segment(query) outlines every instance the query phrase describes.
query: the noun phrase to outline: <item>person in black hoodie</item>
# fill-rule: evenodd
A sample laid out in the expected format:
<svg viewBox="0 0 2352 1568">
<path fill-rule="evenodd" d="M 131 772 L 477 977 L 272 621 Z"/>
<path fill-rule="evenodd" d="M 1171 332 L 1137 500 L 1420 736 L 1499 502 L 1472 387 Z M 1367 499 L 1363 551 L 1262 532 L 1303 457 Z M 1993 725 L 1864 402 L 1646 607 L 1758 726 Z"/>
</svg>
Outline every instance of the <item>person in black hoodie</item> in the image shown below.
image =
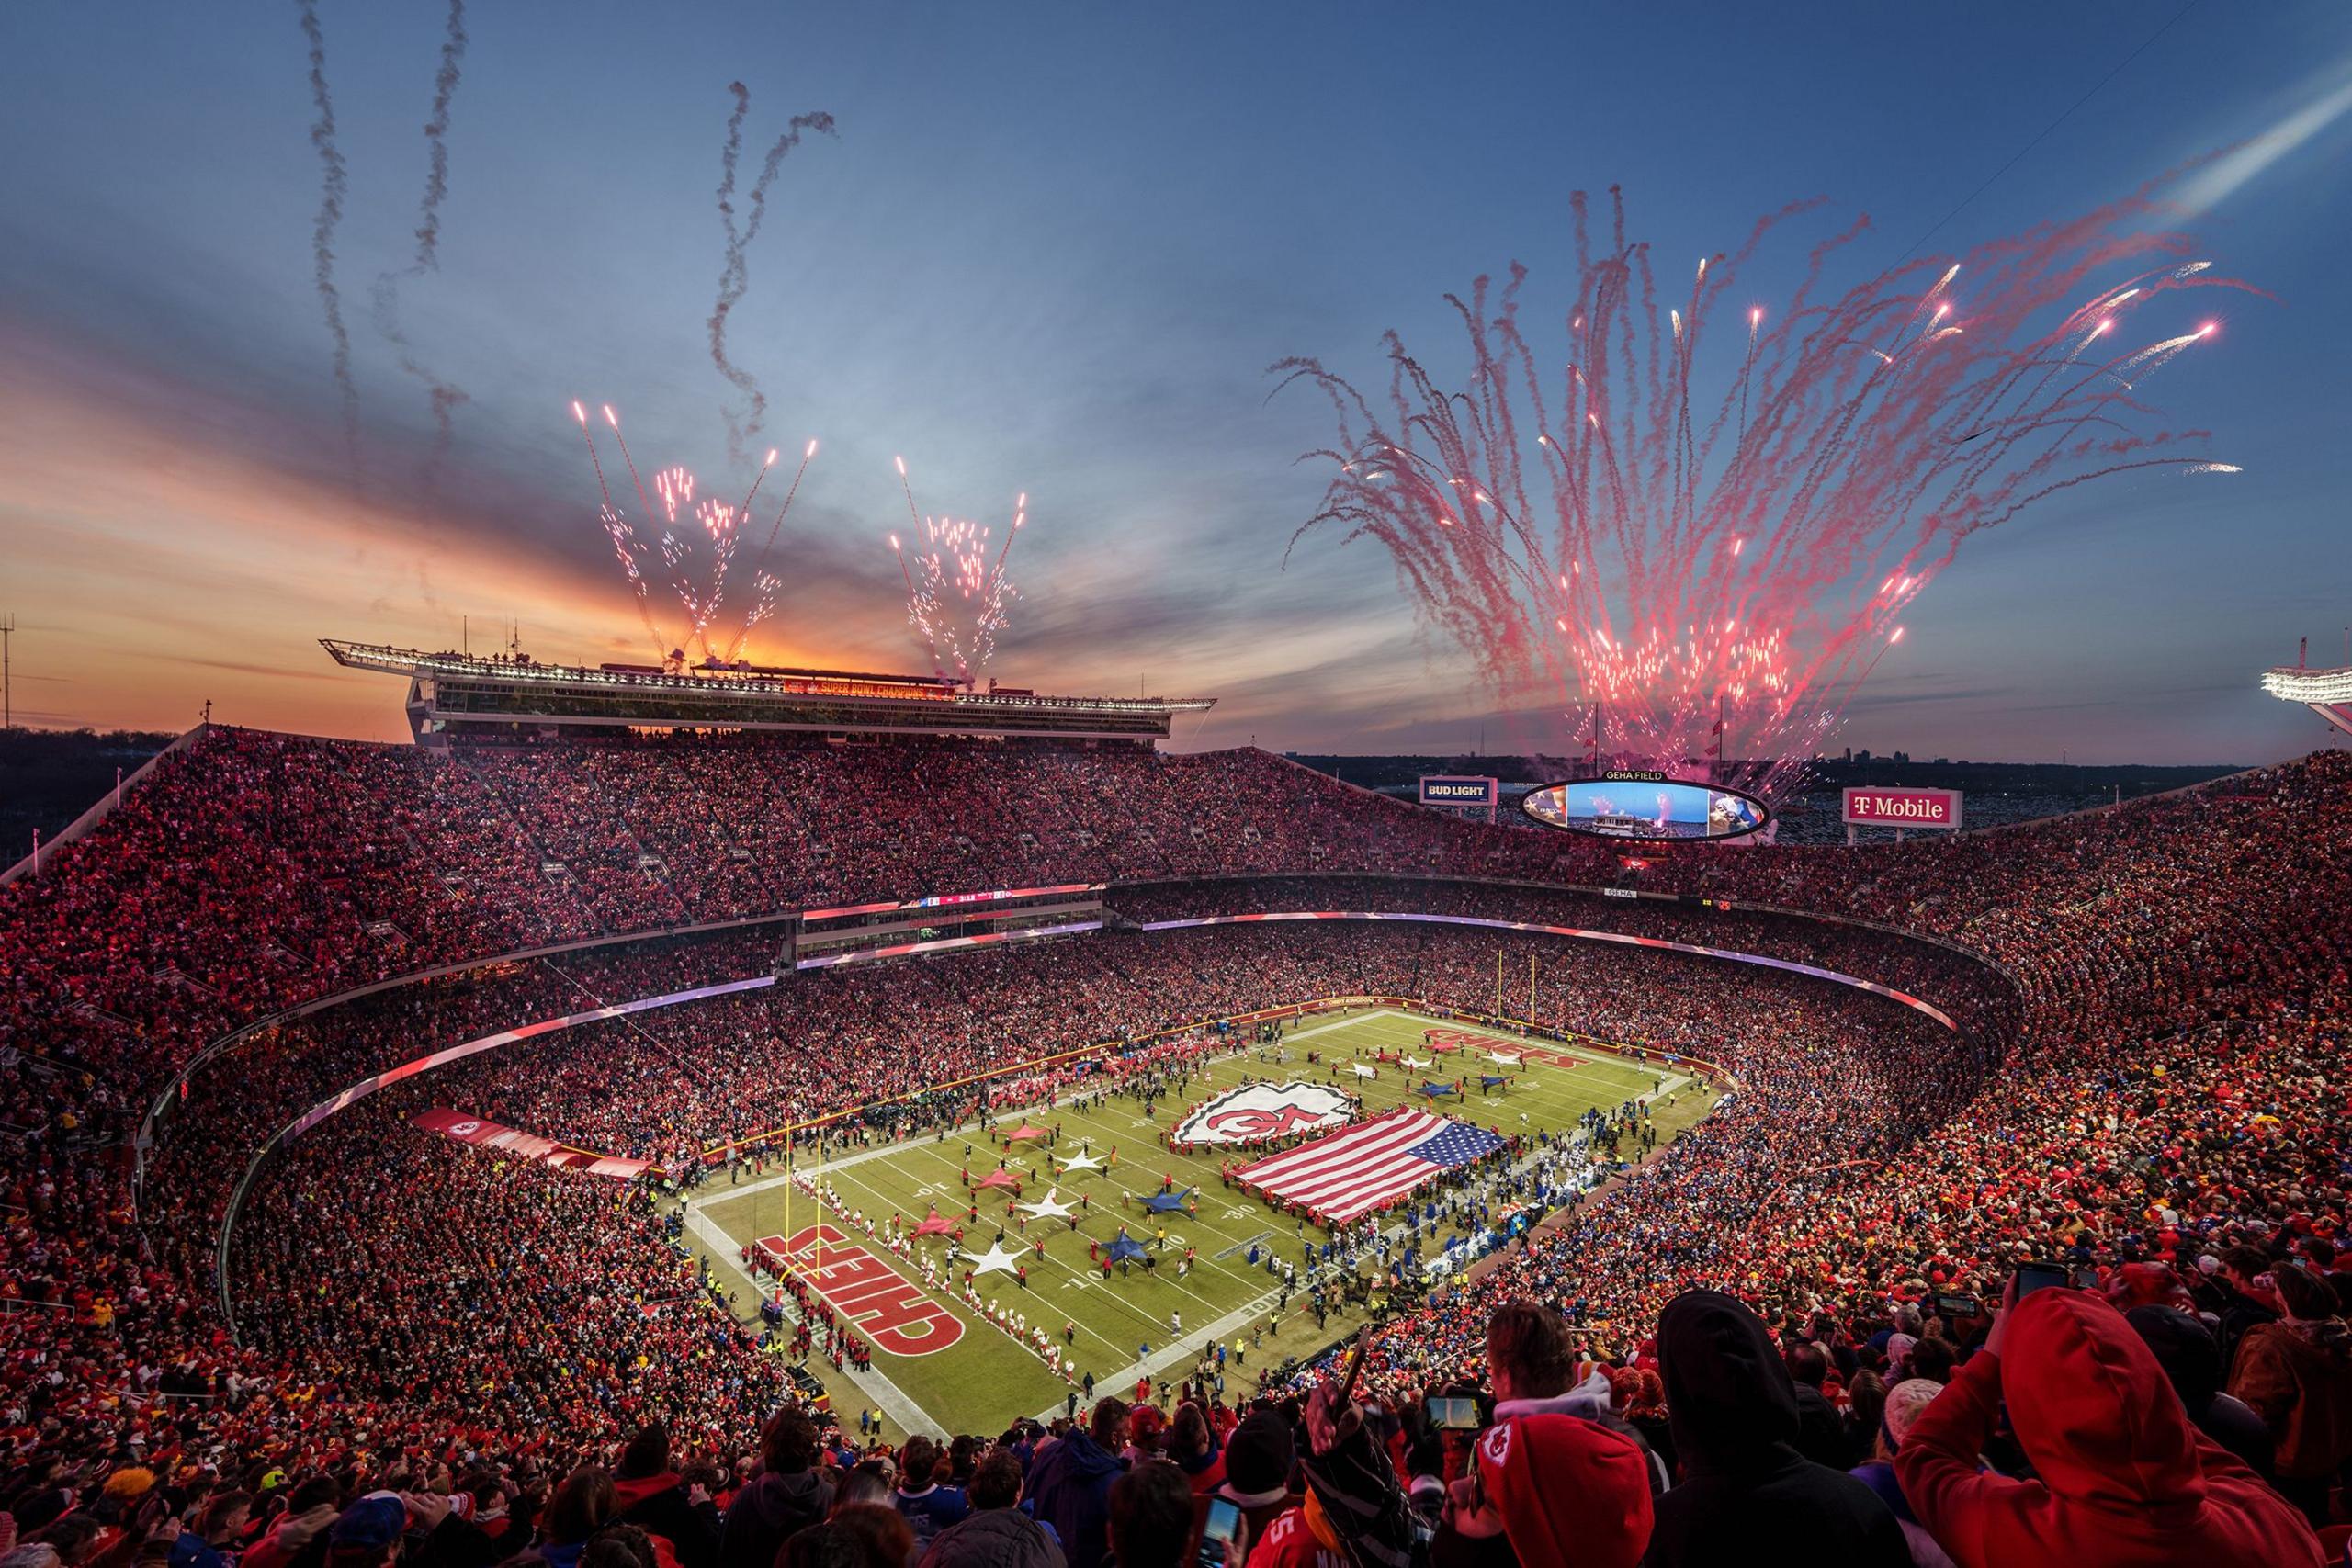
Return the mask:
<svg viewBox="0 0 2352 1568">
<path fill-rule="evenodd" d="M 1686 1292 L 1668 1303 L 1659 1320 L 1657 1345 L 1682 1480 L 1656 1500 L 1654 1529 L 1645 1562 L 1658 1568 L 1732 1562 L 1752 1565 L 1837 1562 L 1843 1568 L 1908 1568 L 1912 1558 L 1894 1514 L 1860 1481 L 1805 1459 L 1795 1447 L 1801 1422 L 1792 1381 L 1760 1317 L 1726 1294 L 1704 1290 Z"/>
<path fill-rule="evenodd" d="M 738 1492 L 726 1514 L 718 1556 L 718 1568 L 773 1568 L 779 1548 L 797 1532 L 823 1519 L 831 1503 L 832 1484 L 811 1470 L 818 1450 L 817 1429 L 806 1416 L 795 1409 L 785 1409 L 771 1418 L 762 1435 L 762 1472 Z"/>
<path fill-rule="evenodd" d="M 670 1466 L 670 1443 L 666 1428 L 658 1423 L 642 1427 L 621 1450 L 614 1477 L 619 1517 L 669 1541 L 680 1568 L 715 1568 L 722 1529 L 719 1511 L 703 1486 L 689 1486 Z"/>
<path fill-rule="evenodd" d="M 2126 1321 L 2150 1349 L 2180 1399 L 2191 1423 L 2221 1447 L 2240 1458 L 2266 1481 L 2274 1481 L 2274 1438 L 2259 1415 L 2241 1401 L 2222 1392 L 2222 1356 L 2218 1341 L 2200 1321 L 2177 1309 L 2143 1304 L 2125 1313 Z"/>
</svg>

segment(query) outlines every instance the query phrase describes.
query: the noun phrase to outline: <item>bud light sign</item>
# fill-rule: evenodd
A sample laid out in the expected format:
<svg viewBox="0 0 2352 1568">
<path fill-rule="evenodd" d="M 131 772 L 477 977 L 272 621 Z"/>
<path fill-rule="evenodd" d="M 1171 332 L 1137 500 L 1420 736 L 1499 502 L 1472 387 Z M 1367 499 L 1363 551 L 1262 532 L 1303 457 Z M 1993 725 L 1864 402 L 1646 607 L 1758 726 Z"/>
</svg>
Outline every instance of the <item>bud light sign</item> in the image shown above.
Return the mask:
<svg viewBox="0 0 2352 1568">
<path fill-rule="evenodd" d="M 1850 826 L 1958 829 L 1962 822 L 1962 793 L 1944 789 L 1848 787 L 1843 792 L 1843 822 Z"/>
<path fill-rule="evenodd" d="M 1424 776 L 1419 779 L 1419 799 L 1422 806 L 1490 808 L 1498 802 L 1498 781 L 1491 777 L 1453 776 Z"/>
</svg>

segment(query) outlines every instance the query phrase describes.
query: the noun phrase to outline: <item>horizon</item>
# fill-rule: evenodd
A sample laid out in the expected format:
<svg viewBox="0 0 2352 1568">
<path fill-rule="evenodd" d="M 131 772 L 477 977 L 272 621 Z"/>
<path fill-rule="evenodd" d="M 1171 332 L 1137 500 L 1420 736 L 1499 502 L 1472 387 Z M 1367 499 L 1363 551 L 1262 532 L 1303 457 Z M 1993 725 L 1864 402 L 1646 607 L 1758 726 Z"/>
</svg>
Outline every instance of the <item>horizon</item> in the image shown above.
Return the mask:
<svg viewBox="0 0 2352 1568">
<path fill-rule="evenodd" d="M 1446 294 L 1521 260 L 1542 291 L 1570 276 L 1566 193 L 1623 185 L 1634 231 L 1669 255 L 1732 248 L 1761 212 L 1821 195 L 1833 230 L 1869 215 L 1860 268 L 1966 248 L 2082 212 L 2224 149 L 2171 192 L 2203 252 L 2263 292 L 2232 301 L 2216 341 L 2150 394 L 2164 429 L 2203 432 L 2240 473 L 2212 483 L 2142 474 L 2084 488 L 1974 539 L 1906 614 L 1910 638 L 1860 693 L 1826 750 L 2082 758 L 2075 766 L 2256 766 L 2329 745 L 2326 727 L 2259 692 L 2256 676 L 2352 617 L 2352 577 L 2334 545 L 2348 473 L 2333 344 L 2352 340 L 2352 300 L 2333 276 L 2352 228 L 2352 14 L 2313 4 L 2239 16 L 2004 7 L 1959 27 L 1815 28 L 1736 14 L 1695 33 L 1645 15 L 1576 23 L 1538 7 L 1492 7 L 1464 27 L 1395 6 L 1335 37 L 1306 15 L 986 18 L 890 9 L 802 18 L 723 5 L 655 21 L 616 6 L 468 16 L 461 73 L 435 82 L 447 42 L 438 8 L 380 15 L 332 2 L 317 9 L 343 187 L 328 238 L 348 343 L 357 461 L 348 459 L 332 333 L 321 319 L 319 111 L 298 16 L 210 17 L 156 4 L 27 17 L 0 73 L 23 140 L 0 182 L 0 509 L 16 718 L 45 728 L 186 729 L 209 698 L 220 722 L 383 740 L 404 734 L 397 698 L 325 663 L 317 636 L 457 647 L 462 624 L 522 624 L 524 648 L 568 662 L 646 657 L 568 403 L 615 403 L 646 468 L 683 461 L 732 498 L 753 474 L 727 452 L 752 375 L 769 401 L 763 446 L 820 442 L 786 529 L 777 614 L 746 645 L 761 661 L 877 669 L 921 665 L 886 536 L 908 523 L 891 458 L 902 456 L 920 506 L 1001 527 L 1028 501 L 995 674 L 1045 691 L 1196 690 L 1226 700 L 1174 745 L 1346 755 L 1461 755 L 1482 728 L 1572 753 L 1558 705 L 1497 696 L 1461 651 L 1417 618 L 1373 547 L 1292 537 L 1321 490 L 1296 455 L 1330 438 L 1312 398 L 1270 396 L 1269 364 L 1306 354 L 1370 382 L 1385 330 L 1453 366 Z M 781 159 L 759 239 L 729 253 L 714 197 L 734 81 L 748 89 L 740 188 L 792 116 L 831 115 Z M 1578 57 L 1672 62 L 1674 92 L 1637 71 L 1563 75 Z M 707 336 L 716 281 L 733 359 L 714 366 Z M 1777 303 L 1794 276 L 1781 257 L 1746 287 Z"/>
<path fill-rule="evenodd" d="M 2044 758 L 1990 758 L 1912 754 L 1906 750 L 1899 762 L 1893 753 L 1857 748 L 1851 759 L 1834 753 L 1815 754 L 1809 764 L 1839 767 L 1871 765 L 2002 769 L 2044 768 L 2107 772 L 2140 769 L 2178 773 L 2204 773 L 2218 776 L 2272 766 L 2278 763 L 2209 760 L 2159 762 L 2143 760 L 2092 762 Z M 1528 762 L 1574 761 L 1574 754 L 1489 750 L 1336 750 L 1319 748 L 1275 747 L 1254 738 L 1203 748 L 1183 747 L 1171 740 L 1159 743 L 1156 749 L 1177 753 L 1252 747 L 1292 760 L 1425 761 L 1433 763 L 1510 761 Z M 19 725 L 0 731 L 0 740 L 12 736 L 153 740 L 167 744 L 192 731 L 163 729 Z M 394 737 L 379 739 L 380 745 L 413 745 L 413 738 Z M 270 727 L 211 721 L 223 728 L 267 730 Z M 1753 765 L 1762 760 L 1735 756 L 1726 761 L 1732 766 Z M 2339 745 L 2320 745 L 2294 757 L 2346 748 Z M 300 736 L 303 731 L 274 731 Z"/>
</svg>

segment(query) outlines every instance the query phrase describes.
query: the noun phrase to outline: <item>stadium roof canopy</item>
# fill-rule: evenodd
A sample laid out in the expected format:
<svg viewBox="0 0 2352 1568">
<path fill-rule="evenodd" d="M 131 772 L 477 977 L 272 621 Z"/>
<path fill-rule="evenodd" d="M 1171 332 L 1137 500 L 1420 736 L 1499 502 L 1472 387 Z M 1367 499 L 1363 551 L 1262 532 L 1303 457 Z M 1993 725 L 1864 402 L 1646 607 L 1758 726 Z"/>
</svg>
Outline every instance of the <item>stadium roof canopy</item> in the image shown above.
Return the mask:
<svg viewBox="0 0 2352 1568">
<path fill-rule="evenodd" d="M 2261 677 L 2262 690 L 2283 700 L 2301 703 L 2338 729 L 2352 734 L 2352 668 L 2315 670 L 2300 666 L 2274 668 Z"/>
<path fill-rule="evenodd" d="M 452 735 L 542 734 L 567 728 L 725 728 L 815 731 L 828 734 L 981 736 L 1150 742 L 1167 737 L 1176 714 L 1208 710 L 1215 698 L 1055 696 L 990 686 L 985 689 L 944 677 L 741 666 L 694 670 L 607 664 L 594 667 L 539 663 L 524 655 L 490 657 L 449 651 L 432 652 L 323 638 L 321 645 L 343 667 L 408 676 L 407 713 L 418 743 L 442 746 Z"/>
</svg>

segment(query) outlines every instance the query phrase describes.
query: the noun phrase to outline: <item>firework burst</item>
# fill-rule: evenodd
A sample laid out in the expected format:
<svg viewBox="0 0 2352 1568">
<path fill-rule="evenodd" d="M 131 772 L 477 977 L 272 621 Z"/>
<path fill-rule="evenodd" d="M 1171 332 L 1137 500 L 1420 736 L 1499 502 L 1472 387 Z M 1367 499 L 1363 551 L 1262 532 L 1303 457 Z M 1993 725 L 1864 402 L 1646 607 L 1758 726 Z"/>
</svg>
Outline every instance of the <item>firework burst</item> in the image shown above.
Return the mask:
<svg viewBox="0 0 2352 1568">
<path fill-rule="evenodd" d="M 2153 228 L 2147 194 L 1950 259 L 1910 262 L 1832 297 L 1824 279 L 1862 222 L 1815 243 L 1794 297 L 1768 306 L 1738 298 L 1738 275 L 1763 244 L 1817 204 L 1798 204 L 1757 223 L 1737 253 L 1701 259 L 1678 301 L 1645 243 L 1628 241 L 1622 198 L 1613 188 L 1601 220 L 1580 193 L 1572 199 L 1579 276 L 1561 341 L 1538 346 L 1520 310 L 1524 267 L 1447 299 L 1464 326 L 1471 370 L 1462 389 L 1446 388 L 1390 332 L 1386 394 L 1371 398 L 1316 359 L 1285 359 L 1272 373 L 1321 388 L 1337 413 L 1338 444 L 1308 454 L 1333 466 L 1320 508 L 1291 538 L 1332 525 L 1386 548 L 1419 614 L 1468 650 L 1498 698 L 1555 695 L 1581 739 L 1590 715 L 1594 747 L 1676 766 L 1724 751 L 1725 732 L 1766 766 L 1751 786 L 1784 790 L 1900 634 L 1897 618 L 1968 537 L 2074 484 L 2148 467 L 2204 475 L 2238 470 L 2178 450 L 2205 433 L 2151 431 L 2146 379 L 2213 333 L 2210 322 L 2122 347 L 2133 317 L 2169 310 L 2190 288 L 2239 287 L 2183 258 L 2188 241 Z M 1708 354 L 1726 310 L 1738 324 L 1725 352 Z"/>
<path fill-rule="evenodd" d="M 617 415 L 609 403 L 600 409 L 640 505 L 636 521 L 611 494 L 587 409 L 576 400 L 570 405 L 588 448 L 599 491 L 598 520 L 622 569 L 648 635 L 663 659 L 699 649 L 706 659 L 732 662 L 752 631 L 775 613 L 781 580 L 766 565 L 818 446 L 809 440 L 789 487 L 746 574 L 751 579 L 750 605 L 722 649 L 712 638 L 727 600 L 741 539 L 778 451 L 769 450 L 740 503 L 698 491 L 696 477 L 683 466 L 656 470 L 649 490 L 625 442 Z M 652 590 L 657 581 L 667 589 L 684 615 L 684 630 L 673 642 L 657 620 Z"/>
<path fill-rule="evenodd" d="M 991 527 L 970 520 L 922 514 L 914 500 L 903 457 L 894 458 L 910 516 L 910 536 L 889 536 L 889 543 L 902 570 L 909 623 L 924 640 L 937 671 L 969 682 L 977 679 L 993 656 L 997 636 L 1008 623 L 1008 608 L 1017 591 L 1005 571 L 1013 540 L 1025 523 L 1026 492 L 1017 497 L 1011 522 L 990 558 Z"/>
</svg>

